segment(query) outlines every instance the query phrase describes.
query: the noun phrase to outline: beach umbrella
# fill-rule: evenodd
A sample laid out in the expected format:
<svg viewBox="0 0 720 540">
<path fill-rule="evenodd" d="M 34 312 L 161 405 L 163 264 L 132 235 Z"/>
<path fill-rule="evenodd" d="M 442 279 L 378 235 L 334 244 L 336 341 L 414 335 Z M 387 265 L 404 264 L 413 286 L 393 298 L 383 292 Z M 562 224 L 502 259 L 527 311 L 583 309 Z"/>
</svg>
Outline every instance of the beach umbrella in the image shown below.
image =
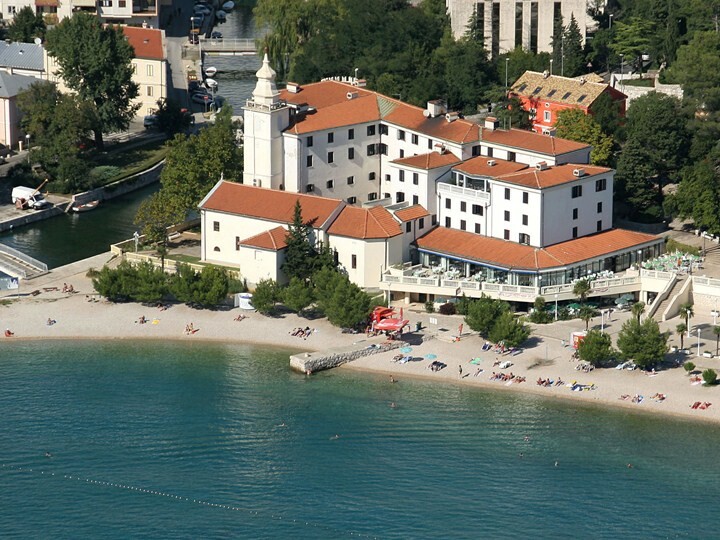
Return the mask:
<svg viewBox="0 0 720 540">
<path fill-rule="evenodd" d="M 567 305 L 567 308 L 573 310 L 579 310 L 581 307 L 579 303 L 572 303 Z"/>
<path fill-rule="evenodd" d="M 401 352 L 405 354 L 411 353 L 413 349 L 410 347 L 404 347 L 400 349 L 400 353 Z"/>
<path fill-rule="evenodd" d="M 433 360 L 437 358 L 437 355 L 431 353 L 424 355 L 424 358 L 429 360 Z"/>
</svg>

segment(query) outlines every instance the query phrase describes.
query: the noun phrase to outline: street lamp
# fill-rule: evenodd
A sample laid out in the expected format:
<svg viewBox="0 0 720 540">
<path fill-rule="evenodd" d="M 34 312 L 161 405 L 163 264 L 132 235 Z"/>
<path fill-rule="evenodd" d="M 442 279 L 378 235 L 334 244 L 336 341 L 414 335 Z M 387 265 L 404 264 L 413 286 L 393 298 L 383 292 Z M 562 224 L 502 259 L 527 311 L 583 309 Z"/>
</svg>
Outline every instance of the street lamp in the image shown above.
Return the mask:
<svg viewBox="0 0 720 540">
<path fill-rule="evenodd" d="M 550 62 L 550 76 L 552 76 L 553 72 L 553 61 L 554 61 L 551 57 Z"/>
<path fill-rule="evenodd" d="M 555 315 L 554 317 L 556 323 L 558 319 L 558 295 L 557 293 L 554 295 L 555 299 Z"/>
<path fill-rule="evenodd" d="M 637 258 L 638 264 L 638 270 L 641 270 L 642 254 L 642 250 L 638 250 L 637 252 L 638 256 L 638 260 Z"/>
<path fill-rule="evenodd" d="M 506 57 L 505 62 L 505 68 L 506 66 L 505 73 L 505 87 L 506 95 L 507 97 L 508 89 L 508 71 L 509 61 L 509 57 Z"/>
<path fill-rule="evenodd" d="M 26 134 L 25 136 L 26 140 L 27 158 L 29 164 L 30 162 L 30 138 L 31 138 L 30 134 Z"/>
<path fill-rule="evenodd" d="M 697 330 L 698 335 L 697 352 L 697 356 L 699 357 L 701 356 L 700 351 L 700 340 L 701 330 L 699 327 Z"/>
<path fill-rule="evenodd" d="M 608 311 L 606 310 L 601 310 L 601 333 L 604 332 L 604 321 L 605 313 Z"/>
<path fill-rule="evenodd" d="M 609 27 L 607 28 L 611 29 L 612 27 L 612 23 L 614 15 L 612 14 L 613 13 L 609 14 Z"/>
<path fill-rule="evenodd" d="M 194 17 L 192 17 L 190 18 L 191 26 L 191 34 L 194 34 Z"/>
</svg>

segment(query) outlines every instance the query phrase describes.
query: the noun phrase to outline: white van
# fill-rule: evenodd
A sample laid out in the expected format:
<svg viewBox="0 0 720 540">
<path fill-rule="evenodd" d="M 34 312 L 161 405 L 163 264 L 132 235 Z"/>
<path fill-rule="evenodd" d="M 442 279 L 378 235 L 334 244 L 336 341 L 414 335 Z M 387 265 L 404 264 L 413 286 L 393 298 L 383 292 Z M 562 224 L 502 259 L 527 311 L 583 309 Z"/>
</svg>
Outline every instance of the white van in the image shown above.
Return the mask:
<svg viewBox="0 0 720 540">
<path fill-rule="evenodd" d="M 17 205 L 20 200 L 23 207 L 25 206 L 35 209 L 42 209 L 50 206 L 49 201 L 45 200 L 42 194 L 33 188 L 22 186 L 18 186 L 13 188 L 11 196 L 13 204 Z"/>
</svg>

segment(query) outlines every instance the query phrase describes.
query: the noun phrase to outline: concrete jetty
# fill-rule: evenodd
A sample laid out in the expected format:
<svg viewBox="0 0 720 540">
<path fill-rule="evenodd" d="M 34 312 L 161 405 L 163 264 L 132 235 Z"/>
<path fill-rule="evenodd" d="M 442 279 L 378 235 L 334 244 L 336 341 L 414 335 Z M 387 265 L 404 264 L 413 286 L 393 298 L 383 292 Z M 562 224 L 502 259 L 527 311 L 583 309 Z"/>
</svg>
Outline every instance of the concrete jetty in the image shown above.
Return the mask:
<svg viewBox="0 0 720 540">
<path fill-rule="evenodd" d="M 307 352 L 290 356 L 290 364 L 291 368 L 303 373 L 311 373 L 334 368 L 358 358 L 408 346 L 405 341 L 388 341 L 384 336 L 380 337 L 366 338 L 359 334 L 359 339 L 350 346 L 316 352 Z"/>
</svg>

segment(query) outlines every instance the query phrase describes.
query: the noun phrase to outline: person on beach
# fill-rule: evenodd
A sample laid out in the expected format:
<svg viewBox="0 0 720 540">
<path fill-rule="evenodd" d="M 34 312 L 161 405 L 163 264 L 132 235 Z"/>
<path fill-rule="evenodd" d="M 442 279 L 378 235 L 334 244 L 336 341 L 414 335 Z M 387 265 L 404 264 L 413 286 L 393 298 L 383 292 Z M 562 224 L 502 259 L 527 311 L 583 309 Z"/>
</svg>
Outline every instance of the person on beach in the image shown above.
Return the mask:
<svg viewBox="0 0 720 540">
<path fill-rule="evenodd" d="M 47 325 L 50 326 L 54 325 L 57 322 L 54 319 L 50 318 L 48 318 L 47 321 Z"/>
<path fill-rule="evenodd" d="M 10 337 L 14 336 L 14 334 L 8 327 L 5 331 L 5 337 Z"/>
<path fill-rule="evenodd" d="M 463 371 L 462 366 L 463 365 L 458 365 L 459 377 L 460 378 L 462 378 Z"/>
<path fill-rule="evenodd" d="M 392 383 L 396 383 L 397 381 L 391 374 L 390 376 L 390 382 Z"/>
</svg>

